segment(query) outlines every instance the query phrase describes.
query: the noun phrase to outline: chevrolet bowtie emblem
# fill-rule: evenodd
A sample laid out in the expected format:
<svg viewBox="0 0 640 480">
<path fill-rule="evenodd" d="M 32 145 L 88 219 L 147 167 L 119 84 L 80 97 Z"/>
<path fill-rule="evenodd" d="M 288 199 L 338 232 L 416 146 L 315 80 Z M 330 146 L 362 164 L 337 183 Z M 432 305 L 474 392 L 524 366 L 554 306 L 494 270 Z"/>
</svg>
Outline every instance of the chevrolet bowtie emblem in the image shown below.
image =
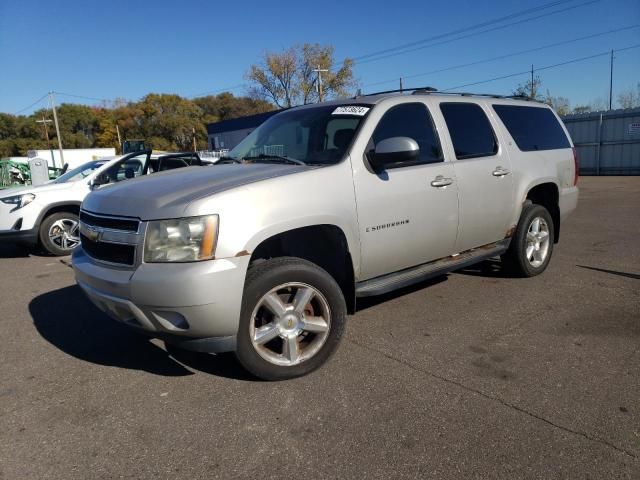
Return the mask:
<svg viewBox="0 0 640 480">
<path fill-rule="evenodd" d="M 94 242 L 98 242 L 100 238 L 102 231 L 101 229 L 94 227 L 86 225 L 81 225 L 81 232 L 90 240 Z"/>
</svg>

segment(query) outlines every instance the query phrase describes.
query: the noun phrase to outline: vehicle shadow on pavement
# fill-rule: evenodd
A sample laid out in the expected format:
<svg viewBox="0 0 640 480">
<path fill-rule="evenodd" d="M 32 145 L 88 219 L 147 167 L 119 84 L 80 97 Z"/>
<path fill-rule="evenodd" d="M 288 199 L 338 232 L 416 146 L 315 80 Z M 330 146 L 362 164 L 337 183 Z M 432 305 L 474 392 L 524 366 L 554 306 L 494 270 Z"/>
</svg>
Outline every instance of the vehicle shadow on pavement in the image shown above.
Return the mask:
<svg viewBox="0 0 640 480">
<path fill-rule="evenodd" d="M 229 356 L 212 356 L 207 354 L 184 352 L 176 353 L 175 349 L 165 350 L 151 342 L 148 338 L 109 318 L 89 301 L 77 286 L 70 286 L 43 294 L 33 299 L 28 306 L 36 329 L 43 338 L 64 352 L 79 359 L 96 364 L 143 371 L 162 376 L 185 376 L 195 374 L 187 366 L 206 373 L 233 378 L 242 378 L 247 377 Z"/>
<path fill-rule="evenodd" d="M 356 311 L 359 312 L 396 298 L 398 298 L 446 281 L 448 277 L 447 273 L 428 280 L 422 281 L 413 285 L 398 289 L 382 295 L 368 297 L 358 298 L 356 304 Z"/>
<path fill-rule="evenodd" d="M 455 273 L 466 275 L 499 278 L 518 278 L 518 276 L 504 268 L 501 261 L 496 259 L 489 259 L 459 270 L 456 270 Z"/>
</svg>

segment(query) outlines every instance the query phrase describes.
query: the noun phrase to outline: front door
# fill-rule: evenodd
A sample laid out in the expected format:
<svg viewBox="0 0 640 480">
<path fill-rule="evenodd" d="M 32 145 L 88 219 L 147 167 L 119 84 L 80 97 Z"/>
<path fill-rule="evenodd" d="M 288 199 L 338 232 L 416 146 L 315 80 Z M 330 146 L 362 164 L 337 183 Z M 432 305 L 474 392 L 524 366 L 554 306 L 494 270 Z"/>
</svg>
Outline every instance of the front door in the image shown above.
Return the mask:
<svg viewBox="0 0 640 480">
<path fill-rule="evenodd" d="M 481 105 L 469 102 L 452 100 L 439 103 L 439 109 L 446 125 L 448 147 L 448 155 L 455 157 L 452 161 L 458 186 L 460 199 L 459 216 L 459 229 L 455 252 L 461 252 L 504 239 L 509 228 L 508 222 L 513 211 L 513 181 L 510 163 L 506 149 L 500 147 L 498 140 L 485 111 Z"/>
<path fill-rule="evenodd" d="M 385 109 L 378 105 L 371 113 L 352 151 L 352 158 L 361 247 L 361 270 L 358 280 L 365 280 L 431 261 L 454 253 L 454 247 L 458 223 L 458 191 L 452 164 L 444 160 L 439 140 L 427 107 L 424 102 L 400 103 Z M 375 173 L 368 162 L 367 156 L 379 141 L 394 137 L 409 137 L 418 143 L 420 150 L 419 160 L 397 165 L 382 172 Z"/>
</svg>

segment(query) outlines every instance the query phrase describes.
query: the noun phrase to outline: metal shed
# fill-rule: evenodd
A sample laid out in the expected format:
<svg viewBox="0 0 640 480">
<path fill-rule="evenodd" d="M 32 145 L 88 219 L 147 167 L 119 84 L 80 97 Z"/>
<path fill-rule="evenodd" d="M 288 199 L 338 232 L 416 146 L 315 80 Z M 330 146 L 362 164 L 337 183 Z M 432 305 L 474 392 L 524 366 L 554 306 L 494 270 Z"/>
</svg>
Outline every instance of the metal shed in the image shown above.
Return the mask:
<svg viewBox="0 0 640 480">
<path fill-rule="evenodd" d="M 580 161 L 580 175 L 640 175 L 640 108 L 634 108 L 569 115 L 562 117 L 576 147 Z"/>
<path fill-rule="evenodd" d="M 215 150 L 225 149 L 229 150 L 233 148 L 256 128 L 269 118 L 279 112 L 276 110 L 244 117 L 237 118 L 208 124 L 207 127 L 209 150 Z"/>
</svg>

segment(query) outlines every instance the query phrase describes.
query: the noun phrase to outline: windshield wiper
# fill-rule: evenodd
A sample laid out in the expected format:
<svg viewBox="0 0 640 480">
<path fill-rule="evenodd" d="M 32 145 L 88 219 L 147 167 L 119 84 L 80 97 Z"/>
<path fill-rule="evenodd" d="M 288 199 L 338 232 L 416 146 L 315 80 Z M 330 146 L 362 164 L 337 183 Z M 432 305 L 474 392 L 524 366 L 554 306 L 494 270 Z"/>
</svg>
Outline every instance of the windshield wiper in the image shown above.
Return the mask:
<svg viewBox="0 0 640 480">
<path fill-rule="evenodd" d="M 271 162 L 271 161 L 288 163 L 292 164 L 301 165 L 306 165 L 306 163 L 300 160 L 293 158 L 285 156 L 268 154 L 261 154 L 257 156 L 244 157 L 242 160 L 252 162 Z"/>
<path fill-rule="evenodd" d="M 222 156 L 218 158 L 218 159 L 215 163 L 219 164 L 232 163 L 240 163 L 242 162 L 238 159 L 234 157 L 228 156 Z"/>
</svg>

